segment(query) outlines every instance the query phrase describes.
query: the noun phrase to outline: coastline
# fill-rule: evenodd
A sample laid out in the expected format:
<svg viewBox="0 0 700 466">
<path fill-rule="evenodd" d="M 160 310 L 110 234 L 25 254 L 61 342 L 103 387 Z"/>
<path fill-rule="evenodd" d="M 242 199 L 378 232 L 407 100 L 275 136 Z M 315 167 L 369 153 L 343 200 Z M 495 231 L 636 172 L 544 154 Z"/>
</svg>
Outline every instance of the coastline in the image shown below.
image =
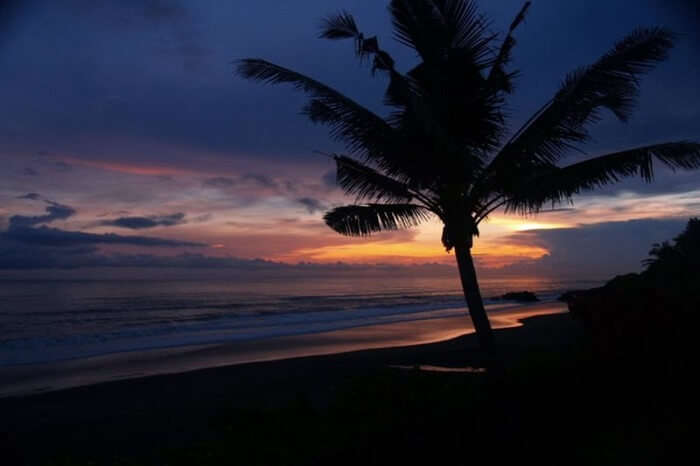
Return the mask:
<svg viewBox="0 0 700 466">
<path fill-rule="evenodd" d="M 339 394 L 362 388 L 368 379 L 399 385 L 411 379 L 415 385 L 417 371 L 400 369 L 391 366 L 481 367 L 481 355 L 474 333 L 442 341 L 419 345 L 392 347 L 234 365 L 101 383 L 27 396 L 0 398 L 0 411 L 4 413 L 0 425 L 0 452 L 18 464 L 46 464 L 64 457 L 80 458 L 100 464 L 104 458 L 145 458 L 140 464 L 160 464 L 154 458 L 163 453 L 207 442 L 221 434 L 221 422 L 258 423 L 257 417 L 266 413 L 287 412 L 290 406 L 309 406 L 303 413 L 322 412 L 337 402 Z M 526 316 L 495 332 L 500 353 L 507 365 L 541 373 L 542 367 L 530 362 L 573 354 L 585 338 L 582 326 L 568 314 Z M 419 380 L 448 381 L 457 386 L 486 383 L 485 374 L 479 372 L 463 373 L 436 373 L 437 378 Z M 565 362 L 572 371 L 579 371 L 569 362 Z"/>
<path fill-rule="evenodd" d="M 117 353 L 45 364 L 30 364 L 0 368 L 0 398 L 18 397 L 116 381 L 170 374 L 177 374 L 220 367 L 315 356 L 330 355 L 359 351 L 414 346 L 446 341 L 472 333 L 473 329 L 470 319 L 465 315 L 454 317 L 442 317 L 371 325 L 324 332 L 228 343 L 186 346 L 142 351 Z M 567 312 L 565 303 L 546 302 L 513 307 L 490 313 L 495 330 L 522 326 L 522 320 L 536 316 Z"/>
</svg>

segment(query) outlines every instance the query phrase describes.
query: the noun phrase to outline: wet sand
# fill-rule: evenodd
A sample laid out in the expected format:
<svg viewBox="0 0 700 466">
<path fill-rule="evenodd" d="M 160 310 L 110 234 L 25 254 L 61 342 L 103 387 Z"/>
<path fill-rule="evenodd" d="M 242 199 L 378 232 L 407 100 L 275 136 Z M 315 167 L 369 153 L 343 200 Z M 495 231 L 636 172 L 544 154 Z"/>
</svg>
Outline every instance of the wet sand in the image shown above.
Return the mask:
<svg viewBox="0 0 700 466">
<path fill-rule="evenodd" d="M 212 435 L 212 422 L 235 409 L 275 408 L 303 398 L 320 407 L 334 400 L 338 392 L 360 378 L 380 372 L 405 370 L 391 366 L 433 366 L 428 368 L 473 368 L 478 370 L 451 376 L 482 377 L 479 368 L 483 367 L 475 336 L 470 330 L 466 319 L 450 321 L 435 320 L 339 331 L 337 335 L 323 334 L 281 339 L 273 346 L 250 350 L 255 357 L 274 359 L 282 355 L 289 356 L 288 347 L 293 342 L 299 345 L 297 355 L 343 351 L 349 352 L 230 365 L 236 349 L 230 345 L 201 348 L 186 356 L 176 353 L 164 358 L 154 358 L 138 364 L 151 365 L 167 362 L 173 371 L 195 366 L 199 360 L 215 361 L 223 366 L 184 372 L 114 381 L 37 394 L 0 398 L 0 453 L 6 458 L 14 458 L 18 463 L 41 464 L 59 451 L 103 458 L 167 449 L 204 441 Z M 497 319 L 499 327 L 508 327 L 496 331 L 497 343 L 505 361 L 532 352 L 561 352 L 580 343 L 583 334 L 581 326 L 567 314 L 561 314 L 562 307 L 533 306 Z M 432 343 L 396 347 L 396 343 L 438 340 L 461 333 L 458 337 Z M 350 349 L 369 347 L 376 347 L 355 352 Z"/>
<path fill-rule="evenodd" d="M 343 353 L 363 350 L 421 345 L 453 339 L 473 332 L 471 321 L 466 315 L 459 317 L 437 318 L 359 327 L 328 332 L 213 345 L 190 346 L 134 352 L 120 353 L 48 364 L 23 365 L 0 369 L 0 397 L 29 395 L 95 384 L 157 375 L 174 374 L 203 369 L 258 362 Z M 517 307 L 492 313 L 491 320 L 494 328 L 500 329 L 520 326 L 522 320 L 530 317 L 566 312 L 566 306 L 561 303 L 542 303 Z"/>
</svg>

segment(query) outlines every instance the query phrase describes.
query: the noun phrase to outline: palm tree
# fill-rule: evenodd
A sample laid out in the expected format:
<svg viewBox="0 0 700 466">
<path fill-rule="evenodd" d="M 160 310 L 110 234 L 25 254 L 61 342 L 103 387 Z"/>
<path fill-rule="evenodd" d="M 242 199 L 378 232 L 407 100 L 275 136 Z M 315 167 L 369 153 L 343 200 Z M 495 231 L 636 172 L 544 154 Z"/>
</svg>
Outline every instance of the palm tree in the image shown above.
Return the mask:
<svg viewBox="0 0 700 466">
<path fill-rule="evenodd" d="M 393 110 L 386 118 L 378 115 L 336 90 L 309 77 L 261 59 L 245 59 L 237 62 L 237 73 L 246 78 L 272 84 L 288 83 L 311 96 L 303 111 L 313 122 L 328 125 L 332 136 L 346 144 L 347 154 L 333 154 L 337 167 L 337 183 L 356 203 L 331 210 L 323 218 L 332 229 L 347 236 L 365 236 L 378 232 L 412 227 L 434 216 L 444 223 L 442 242 L 448 251 L 454 248 L 465 297 L 481 347 L 489 353 L 494 347 L 492 330 L 481 297 L 471 250 L 479 225 L 498 209 L 524 214 L 537 213 L 544 205 L 571 202 L 572 196 L 639 174 L 646 182 L 652 181 L 654 161 L 676 170 L 700 169 L 700 144 L 686 141 L 662 143 L 619 151 L 563 166 L 557 164 L 590 139 L 587 127 L 601 119 L 604 109 L 626 122 L 634 108 L 639 90 L 639 78 L 667 56 L 675 37 L 665 28 L 640 28 L 626 36 L 596 62 L 567 74 L 558 91 L 521 127 L 510 135 L 504 107 L 518 72 L 507 70 L 515 43 L 514 32 L 522 22 L 532 2 L 526 2 L 505 35 L 491 34 L 487 21 L 478 13 L 474 0 L 391 0 L 389 8 L 396 40 L 416 51 L 420 62 L 404 74 L 398 70 L 392 57 L 380 47 L 378 38 L 362 35 L 353 17 L 345 11 L 324 19 L 320 37 L 333 40 L 352 39 L 358 59 L 372 61 L 372 74 L 379 72 L 388 77 L 384 103 Z"/>
</svg>

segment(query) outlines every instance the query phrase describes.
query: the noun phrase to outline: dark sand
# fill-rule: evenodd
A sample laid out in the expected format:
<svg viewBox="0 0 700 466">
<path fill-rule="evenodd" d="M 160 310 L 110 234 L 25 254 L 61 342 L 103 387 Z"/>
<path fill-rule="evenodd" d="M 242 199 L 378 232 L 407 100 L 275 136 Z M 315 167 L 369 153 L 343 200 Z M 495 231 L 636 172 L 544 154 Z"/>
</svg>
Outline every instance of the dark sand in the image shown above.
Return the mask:
<svg viewBox="0 0 700 466">
<path fill-rule="evenodd" d="M 336 390 L 351 379 L 385 370 L 392 365 L 414 366 L 418 364 L 445 367 L 481 367 L 475 335 L 470 334 L 436 343 L 233 365 L 174 374 L 129 379 L 28 396 L 0 398 L 0 454 L 9 461 L 4 464 L 51 456 L 55 450 L 90 452 L 106 457 L 148 450 L 168 448 L 189 444 L 207 436 L 209 422 L 225 409 L 275 407 L 301 397 L 321 407 L 333 397 Z M 567 313 L 526 318 L 523 326 L 497 330 L 497 341 L 506 362 L 528 351 L 556 352 L 579 343 L 582 337 L 582 328 Z M 455 376 L 481 377 L 481 374 L 460 374 Z"/>
<path fill-rule="evenodd" d="M 238 364 L 342 353 L 363 350 L 418 345 L 449 340 L 473 332 L 471 320 L 464 315 L 454 317 L 434 318 L 372 325 L 319 333 L 216 344 L 158 349 L 110 354 L 45 364 L 20 365 L 0 368 L 0 397 L 35 394 L 93 384 L 157 375 L 181 373 L 196 370 Z M 508 308 L 491 314 L 491 322 L 495 329 L 519 326 L 522 319 L 534 316 L 566 312 L 566 306 L 561 303 L 539 303 Z"/>
</svg>

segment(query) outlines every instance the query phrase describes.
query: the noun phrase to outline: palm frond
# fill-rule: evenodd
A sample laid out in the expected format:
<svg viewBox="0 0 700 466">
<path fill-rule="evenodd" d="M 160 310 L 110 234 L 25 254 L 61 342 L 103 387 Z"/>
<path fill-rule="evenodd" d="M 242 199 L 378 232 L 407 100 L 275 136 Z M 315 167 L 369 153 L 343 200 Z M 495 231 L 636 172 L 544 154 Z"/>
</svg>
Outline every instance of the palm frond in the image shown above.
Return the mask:
<svg viewBox="0 0 700 466">
<path fill-rule="evenodd" d="M 593 65 L 581 68 L 568 75 L 556 95 L 517 132 L 494 159 L 491 165 L 493 170 L 501 170 L 524 158 L 553 164 L 566 153 L 590 138 L 586 126 L 601 119 L 601 109 L 608 109 L 624 122 L 628 118 L 635 105 L 639 91 L 639 79 L 642 74 L 649 71 L 658 63 L 666 59 L 673 44 L 673 34 L 665 28 L 637 29 L 621 41 Z"/>
<path fill-rule="evenodd" d="M 371 111 L 339 92 L 311 78 L 299 73 L 261 59 L 246 59 L 238 61 L 237 72 L 245 78 L 271 84 L 289 83 L 312 97 L 310 104 L 304 107 L 303 113 L 310 117 L 312 121 L 329 125 L 333 137 L 346 143 L 349 150 L 353 152 L 365 151 L 371 154 L 378 151 L 378 147 L 384 145 L 387 137 L 391 133 L 392 129 L 386 121 Z"/>
<path fill-rule="evenodd" d="M 482 40 L 482 36 L 486 31 L 488 23 L 479 13 L 477 5 L 475 1 L 456 0 L 437 0 L 435 3 L 445 25 L 447 30 L 447 36 L 450 42 L 451 48 L 470 48 L 469 46 L 473 44 L 477 44 Z"/>
<path fill-rule="evenodd" d="M 390 120 L 393 126 L 400 122 L 412 132 L 419 131 L 439 142 L 434 154 L 452 153 L 448 158 L 454 158 L 455 154 L 480 153 L 494 150 L 501 145 L 504 124 L 503 101 L 486 83 L 484 72 L 494 60 L 493 40 L 496 36 L 488 32 L 488 25 L 478 12 L 475 1 L 459 0 L 393 0 L 390 5 L 396 38 L 401 42 L 416 49 L 423 61 L 399 79 L 391 79 L 384 102 L 398 109 Z"/>
<path fill-rule="evenodd" d="M 320 37 L 333 40 L 354 39 L 356 53 L 362 62 L 369 57 L 374 56 L 372 71 L 373 75 L 378 70 L 389 72 L 394 71 L 394 59 L 384 50 L 380 49 L 378 40 L 376 36 L 368 37 L 361 33 L 352 15 L 345 11 L 333 15 L 329 16 L 322 20 Z"/>
<path fill-rule="evenodd" d="M 689 170 L 700 169 L 700 144 L 692 142 L 674 142 L 647 146 L 600 156 L 561 168 L 553 167 L 541 170 L 540 173 L 521 181 L 520 187 L 508 196 L 506 211 L 516 211 L 521 213 L 536 212 L 546 203 L 550 202 L 554 204 L 569 200 L 576 194 L 618 182 L 625 178 L 639 175 L 645 182 L 651 182 L 654 177 L 654 160 L 674 170 Z"/>
<path fill-rule="evenodd" d="M 411 228 L 427 220 L 430 215 L 429 211 L 421 206 L 410 204 L 368 204 L 364 205 L 354 205 L 338 207 L 325 214 L 324 220 L 329 227 L 341 234 L 348 236 L 367 236 L 379 232 Z"/>
<path fill-rule="evenodd" d="M 519 73 L 515 72 L 509 73 L 505 71 L 505 67 L 511 60 L 511 54 L 516 42 L 513 34 L 516 29 L 524 20 L 532 2 L 527 0 L 512 23 L 493 64 L 489 73 L 488 80 L 492 88 L 501 91 L 509 93 L 513 91 L 513 86 L 512 82 L 514 78 Z"/>
<path fill-rule="evenodd" d="M 461 49 L 470 51 L 471 62 L 486 67 L 491 56 L 490 44 L 493 38 L 487 31 L 488 24 L 479 13 L 475 2 L 471 0 L 392 0 L 389 7 L 395 32 L 395 36 L 398 41 L 416 50 L 425 62 L 446 59 L 449 49 Z"/>
<path fill-rule="evenodd" d="M 246 78 L 272 84 L 287 83 L 294 85 L 298 89 L 312 96 L 310 102 L 302 109 L 302 113 L 309 117 L 314 122 L 329 126 L 331 137 L 344 143 L 349 152 L 355 154 L 360 154 L 366 159 L 374 162 L 390 176 L 406 180 L 419 173 L 419 169 L 414 170 L 405 163 L 405 146 L 389 123 L 374 113 L 337 91 L 307 76 L 263 60 L 255 59 L 245 59 L 238 62 L 238 73 Z"/>
<path fill-rule="evenodd" d="M 383 174 L 372 168 L 358 161 L 346 156 L 335 156 L 337 171 L 336 177 L 337 183 L 345 193 L 356 197 L 356 202 L 368 201 L 409 202 L 415 197 L 406 184 Z"/>
<path fill-rule="evenodd" d="M 322 20 L 320 37 L 323 38 L 332 40 L 347 39 L 356 39 L 361 36 L 353 16 L 344 10 L 336 14 L 327 17 Z"/>
</svg>

